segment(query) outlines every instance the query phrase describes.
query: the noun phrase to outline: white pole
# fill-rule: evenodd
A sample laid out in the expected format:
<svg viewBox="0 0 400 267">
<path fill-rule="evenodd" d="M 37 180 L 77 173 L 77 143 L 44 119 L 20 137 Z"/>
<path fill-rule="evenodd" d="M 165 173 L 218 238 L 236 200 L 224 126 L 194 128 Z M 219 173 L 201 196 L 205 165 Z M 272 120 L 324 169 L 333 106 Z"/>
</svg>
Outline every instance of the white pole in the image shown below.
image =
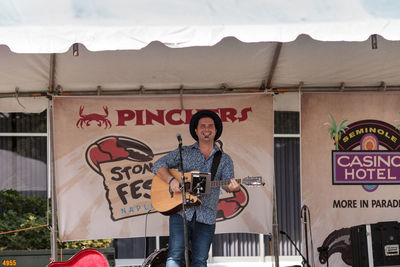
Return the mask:
<svg viewBox="0 0 400 267">
<path fill-rule="evenodd" d="M 159 250 L 160 248 L 160 236 L 156 236 L 156 249 Z"/>
<path fill-rule="evenodd" d="M 53 102 L 51 98 L 48 105 L 47 114 L 47 153 L 48 187 L 48 197 L 51 197 L 52 222 L 52 224 L 50 228 L 51 232 L 51 256 L 54 261 L 58 261 L 57 248 L 57 229 L 56 206 L 56 197 L 55 188 L 54 165 L 54 159 L 53 128 Z"/>
<path fill-rule="evenodd" d="M 264 234 L 259 234 L 259 245 L 260 257 L 260 261 L 263 262 L 265 261 L 265 249 L 264 238 Z"/>
</svg>

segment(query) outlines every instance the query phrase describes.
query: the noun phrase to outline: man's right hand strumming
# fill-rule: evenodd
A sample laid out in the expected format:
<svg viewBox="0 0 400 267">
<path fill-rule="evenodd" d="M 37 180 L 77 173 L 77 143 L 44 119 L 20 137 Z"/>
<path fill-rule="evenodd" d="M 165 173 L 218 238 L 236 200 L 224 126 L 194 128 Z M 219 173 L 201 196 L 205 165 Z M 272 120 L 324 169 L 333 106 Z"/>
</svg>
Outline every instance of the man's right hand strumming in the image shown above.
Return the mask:
<svg viewBox="0 0 400 267">
<path fill-rule="evenodd" d="M 172 177 L 171 176 L 172 182 L 171 180 L 169 185 L 170 187 L 172 192 L 176 193 L 181 192 L 180 184 L 176 178 Z"/>
<path fill-rule="evenodd" d="M 157 171 L 157 175 L 167 183 L 169 184 L 170 190 L 170 191 L 174 193 L 181 192 L 180 185 L 179 181 L 169 172 L 168 168 L 164 167 L 160 167 Z"/>
</svg>

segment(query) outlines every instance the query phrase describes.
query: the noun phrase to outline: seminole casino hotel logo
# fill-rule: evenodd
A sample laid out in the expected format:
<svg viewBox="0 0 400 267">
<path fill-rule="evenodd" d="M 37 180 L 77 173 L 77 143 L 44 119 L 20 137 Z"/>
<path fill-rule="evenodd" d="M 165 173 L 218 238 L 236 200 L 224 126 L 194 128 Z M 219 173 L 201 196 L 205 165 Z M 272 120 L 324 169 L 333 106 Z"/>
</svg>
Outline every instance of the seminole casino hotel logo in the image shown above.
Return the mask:
<svg viewBox="0 0 400 267">
<path fill-rule="evenodd" d="M 375 120 L 367 120 L 357 121 L 346 126 L 347 120 L 344 119 L 337 124 L 331 115 L 329 116 L 332 122 L 328 123 L 330 136 L 334 141 L 335 150 L 332 151 L 332 185 L 362 185 L 363 189 L 369 192 L 375 191 L 379 185 L 392 184 L 400 184 L 400 134 L 399 130 L 400 124 L 396 127 L 386 122 Z"/>
</svg>

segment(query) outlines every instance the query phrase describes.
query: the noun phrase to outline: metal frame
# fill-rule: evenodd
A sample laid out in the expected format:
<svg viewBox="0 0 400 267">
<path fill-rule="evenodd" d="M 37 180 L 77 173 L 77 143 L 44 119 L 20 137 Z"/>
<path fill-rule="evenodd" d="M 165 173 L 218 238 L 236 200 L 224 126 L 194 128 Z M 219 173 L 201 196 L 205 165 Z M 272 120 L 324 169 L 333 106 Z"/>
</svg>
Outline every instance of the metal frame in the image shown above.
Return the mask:
<svg viewBox="0 0 400 267">
<path fill-rule="evenodd" d="M 378 85 L 354 86 L 346 86 L 342 83 L 340 83 L 336 86 L 305 86 L 303 82 L 299 81 L 299 85 L 276 87 L 265 88 L 264 81 L 262 81 L 259 88 L 253 88 L 249 87 L 239 88 L 228 87 L 224 84 L 219 88 L 186 89 L 181 88 L 161 89 L 146 89 L 142 86 L 137 89 L 115 90 L 105 90 L 100 87 L 92 90 L 69 91 L 63 90 L 62 86 L 58 86 L 53 90 L 47 90 L 32 92 L 18 92 L 18 97 L 36 97 L 53 95 L 62 96 L 124 96 L 131 95 L 135 96 L 146 95 L 150 96 L 155 95 L 176 95 L 180 96 L 186 94 L 200 95 L 209 94 L 227 94 L 231 93 L 235 94 L 258 93 L 273 93 L 275 94 L 293 92 L 302 92 L 341 93 L 345 92 L 349 93 L 372 92 L 400 92 L 400 85 L 388 85 L 384 82 L 382 82 Z M 15 92 L 9 93 L 0 93 L 0 98 L 13 98 L 16 96 Z M 50 84 L 49 87 L 54 85 Z"/>
</svg>

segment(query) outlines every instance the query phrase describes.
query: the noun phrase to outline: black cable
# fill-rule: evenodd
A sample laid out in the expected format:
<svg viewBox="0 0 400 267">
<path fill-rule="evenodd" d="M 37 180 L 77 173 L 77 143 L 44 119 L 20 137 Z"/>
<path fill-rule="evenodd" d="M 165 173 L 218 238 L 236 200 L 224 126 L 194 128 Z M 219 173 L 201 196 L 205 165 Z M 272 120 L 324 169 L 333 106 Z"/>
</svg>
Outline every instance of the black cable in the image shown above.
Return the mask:
<svg viewBox="0 0 400 267">
<path fill-rule="evenodd" d="M 288 234 L 284 231 L 280 230 L 279 233 L 286 236 L 286 237 L 290 242 L 298 253 L 299 253 L 303 260 L 303 266 L 306 265 L 308 266 L 306 267 L 311 267 L 308 261 L 297 247 L 295 243 Z"/>
<path fill-rule="evenodd" d="M 147 219 L 149 214 L 152 209 L 149 209 L 145 216 L 145 226 L 144 241 L 145 239 L 144 248 L 144 262 L 146 262 L 147 254 Z"/>
<path fill-rule="evenodd" d="M 312 225 L 311 220 L 310 210 L 306 205 L 308 215 L 309 223 L 309 229 L 310 237 L 311 249 L 312 265 L 314 267 L 315 265 L 314 253 L 313 238 L 312 236 L 311 223 Z"/>
<path fill-rule="evenodd" d="M 308 221 L 308 230 L 310 234 L 311 252 L 311 262 L 313 267 L 315 266 L 314 251 L 313 240 L 312 236 L 311 223 L 311 219 L 310 210 L 307 205 L 303 205 L 301 213 L 303 213 L 303 209 L 305 212 L 306 210 L 305 217 L 309 217 L 304 219 L 306 220 L 304 221 Z M 306 246 L 308 245 L 307 243 Z"/>
</svg>

